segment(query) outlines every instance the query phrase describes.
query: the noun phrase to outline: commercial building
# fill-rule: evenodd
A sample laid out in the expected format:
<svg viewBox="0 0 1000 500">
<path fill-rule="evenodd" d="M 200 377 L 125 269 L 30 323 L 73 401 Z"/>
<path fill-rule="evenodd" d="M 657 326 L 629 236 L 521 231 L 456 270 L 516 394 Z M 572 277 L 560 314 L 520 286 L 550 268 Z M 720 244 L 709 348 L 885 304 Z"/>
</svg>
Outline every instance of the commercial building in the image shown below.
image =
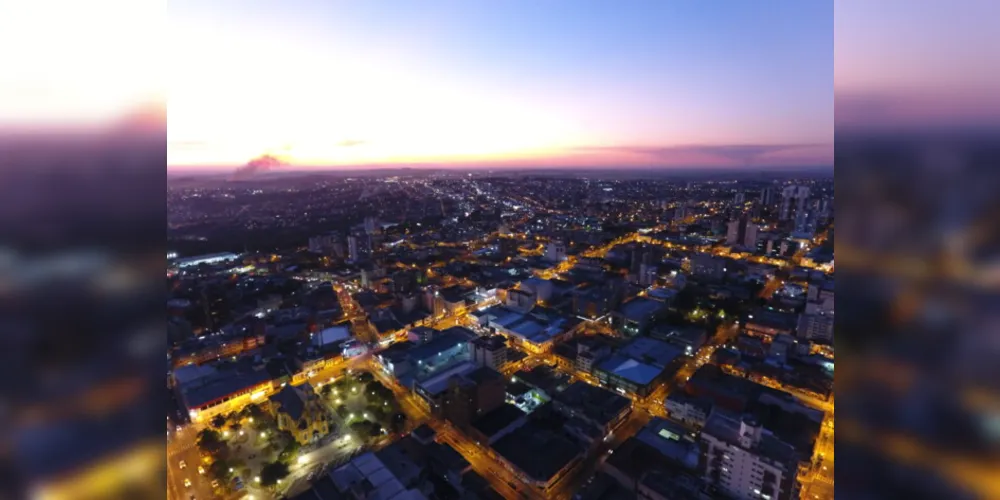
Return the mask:
<svg viewBox="0 0 1000 500">
<path fill-rule="evenodd" d="M 185 365 L 173 371 L 174 384 L 180 401 L 188 412 L 192 422 L 199 423 L 210 421 L 214 416 L 242 410 L 249 403 L 261 403 L 274 392 L 275 388 L 270 374 L 261 368 L 245 367 L 229 367 L 218 369 L 211 365 Z"/>
<path fill-rule="evenodd" d="M 647 337 L 638 337 L 605 360 L 599 363 L 594 370 L 594 374 L 603 386 L 617 391 L 622 394 L 648 395 L 659 380 L 676 369 L 676 360 L 682 357 L 681 349 L 673 345 Z"/>
<path fill-rule="evenodd" d="M 704 346 L 707 341 L 707 332 L 703 327 L 690 325 L 658 325 L 653 327 L 650 333 L 650 337 L 655 339 L 664 341 L 674 345 L 682 349 L 685 355 L 694 355 Z"/>
<path fill-rule="evenodd" d="M 582 322 L 578 319 L 563 315 L 554 310 L 545 308 L 536 308 L 527 313 L 516 310 L 503 306 L 497 305 L 475 313 L 481 325 L 490 329 L 492 333 L 503 335 L 526 351 L 534 353 L 548 352 L 555 343 L 573 335 Z"/>
<path fill-rule="evenodd" d="M 738 499 L 786 500 L 797 499 L 800 487 L 797 481 L 800 469 L 808 465 L 808 457 L 803 464 L 800 455 L 793 446 L 781 440 L 766 429 L 752 416 L 716 411 L 710 417 L 701 433 L 700 437 L 706 456 L 704 478 L 729 496 Z"/>
<path fill-rule="evenodd" d="M 655 320 L 659 318 L 667 309 L 668 305 L 664 302 L 657 300 L 641 297 L 636 297 L 620 306 L 618 310 L 611 313 L 612 323 L 619 332 L 628 337 L 633 337 L 645 333 Z"/>
</svg>

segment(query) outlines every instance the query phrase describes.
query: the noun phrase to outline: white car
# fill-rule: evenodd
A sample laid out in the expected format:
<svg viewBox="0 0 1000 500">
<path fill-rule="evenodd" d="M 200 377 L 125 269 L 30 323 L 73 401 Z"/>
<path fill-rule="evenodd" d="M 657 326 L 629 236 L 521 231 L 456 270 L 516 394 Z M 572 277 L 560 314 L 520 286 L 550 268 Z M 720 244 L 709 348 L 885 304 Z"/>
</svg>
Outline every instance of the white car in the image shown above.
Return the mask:
<svg viewBox="0 0 1000 500">
<path fill-rule="evenodd" d="M 198 467 L 198 472 L 200 475 L 204 475 L 205 473 L 205 469 L 201 466 Z"/>
<path fill-rule="evenodd" d="M 184 460 L 181 460 L 179 463 L 179 468 L 183 470 L 184 469 L 188 466 Z"/>
<path fill-rule="evenodd" d="M 186 478 L 184 480 L 184 486 L 187 488 L 191 487 L 192 483 L 191 483 L 190 479 Z"/>
</svg>

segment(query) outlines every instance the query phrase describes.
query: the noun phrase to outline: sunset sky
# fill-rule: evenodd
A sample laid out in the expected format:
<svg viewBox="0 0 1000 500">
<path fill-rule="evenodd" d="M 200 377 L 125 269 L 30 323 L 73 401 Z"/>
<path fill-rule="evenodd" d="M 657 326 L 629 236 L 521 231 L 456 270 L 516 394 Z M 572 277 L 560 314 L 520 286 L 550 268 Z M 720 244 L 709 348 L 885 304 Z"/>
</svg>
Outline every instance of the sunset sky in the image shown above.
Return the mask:
<svg viewBox="0 0 1000 500">
<path fill-rule="evenodd" d="M 834 23 L 832 2 L 814 1 L 613 2 L 457 1 L 418 2 L 297 0 L 247 2 L 243 0 L 170 0 L 167 82 L 170 97 L 168 159 L 171 167 L 240 165 L 262 154 L 275 154 L 298 166 L 353 166 L 427 164 L 465 166 L 714 166 L 747 167 L 831 165 L 834 115 Z"/>
</svg>

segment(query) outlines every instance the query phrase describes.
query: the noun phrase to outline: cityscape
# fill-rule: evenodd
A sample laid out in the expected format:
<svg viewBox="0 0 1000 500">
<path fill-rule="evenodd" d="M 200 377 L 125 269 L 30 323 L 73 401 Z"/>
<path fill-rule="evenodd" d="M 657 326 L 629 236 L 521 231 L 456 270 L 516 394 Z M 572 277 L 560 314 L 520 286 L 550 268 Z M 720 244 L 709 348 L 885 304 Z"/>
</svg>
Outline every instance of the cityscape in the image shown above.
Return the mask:
<svg viewBox="0 0 1000 500">
<path fill-rule="evenodd" d="M 832 171 L 685 178 L 621 172 L 402 171 L 287 174 L 243 179 L 192 177 L 173 180 L 168 195 L 168 412 L 167 417 L 168 497 L 172 499 L 550 498 L 555 499 L 668 498 L 833 499 L 834 439 L 834 204 Z"/>
<path fill-rule="evenodd" d="M 685 499 L 824 500 L 834 498 L 834 347 L 833 17 L 829 3 L 663 2 L 628 7 L 590 0 L 568 4 L 525 2 L 240 2 L 171 1 L 167 162 L 167 496 L 172 500 L 266 500 Z"/>
</svg>

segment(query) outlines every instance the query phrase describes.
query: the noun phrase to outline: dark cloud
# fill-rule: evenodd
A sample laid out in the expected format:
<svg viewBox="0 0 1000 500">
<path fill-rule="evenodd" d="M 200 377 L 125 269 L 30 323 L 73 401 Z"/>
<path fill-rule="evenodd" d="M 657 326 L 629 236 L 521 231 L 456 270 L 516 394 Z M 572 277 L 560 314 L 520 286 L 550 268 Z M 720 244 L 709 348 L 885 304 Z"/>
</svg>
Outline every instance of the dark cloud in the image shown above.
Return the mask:
<svg viewBox="0 0 1000 500">
<path fill-rule="evenodd" d="M 236 179 L 251 177 L 259 173 L 268 171 L 272 169 L 282 167 L 287 165 L 287 163 L 272 155 L 266 154 L 252 160 L 243 166 L 237 169 L 234 173 L 233 178 Z"/>
</svg>

